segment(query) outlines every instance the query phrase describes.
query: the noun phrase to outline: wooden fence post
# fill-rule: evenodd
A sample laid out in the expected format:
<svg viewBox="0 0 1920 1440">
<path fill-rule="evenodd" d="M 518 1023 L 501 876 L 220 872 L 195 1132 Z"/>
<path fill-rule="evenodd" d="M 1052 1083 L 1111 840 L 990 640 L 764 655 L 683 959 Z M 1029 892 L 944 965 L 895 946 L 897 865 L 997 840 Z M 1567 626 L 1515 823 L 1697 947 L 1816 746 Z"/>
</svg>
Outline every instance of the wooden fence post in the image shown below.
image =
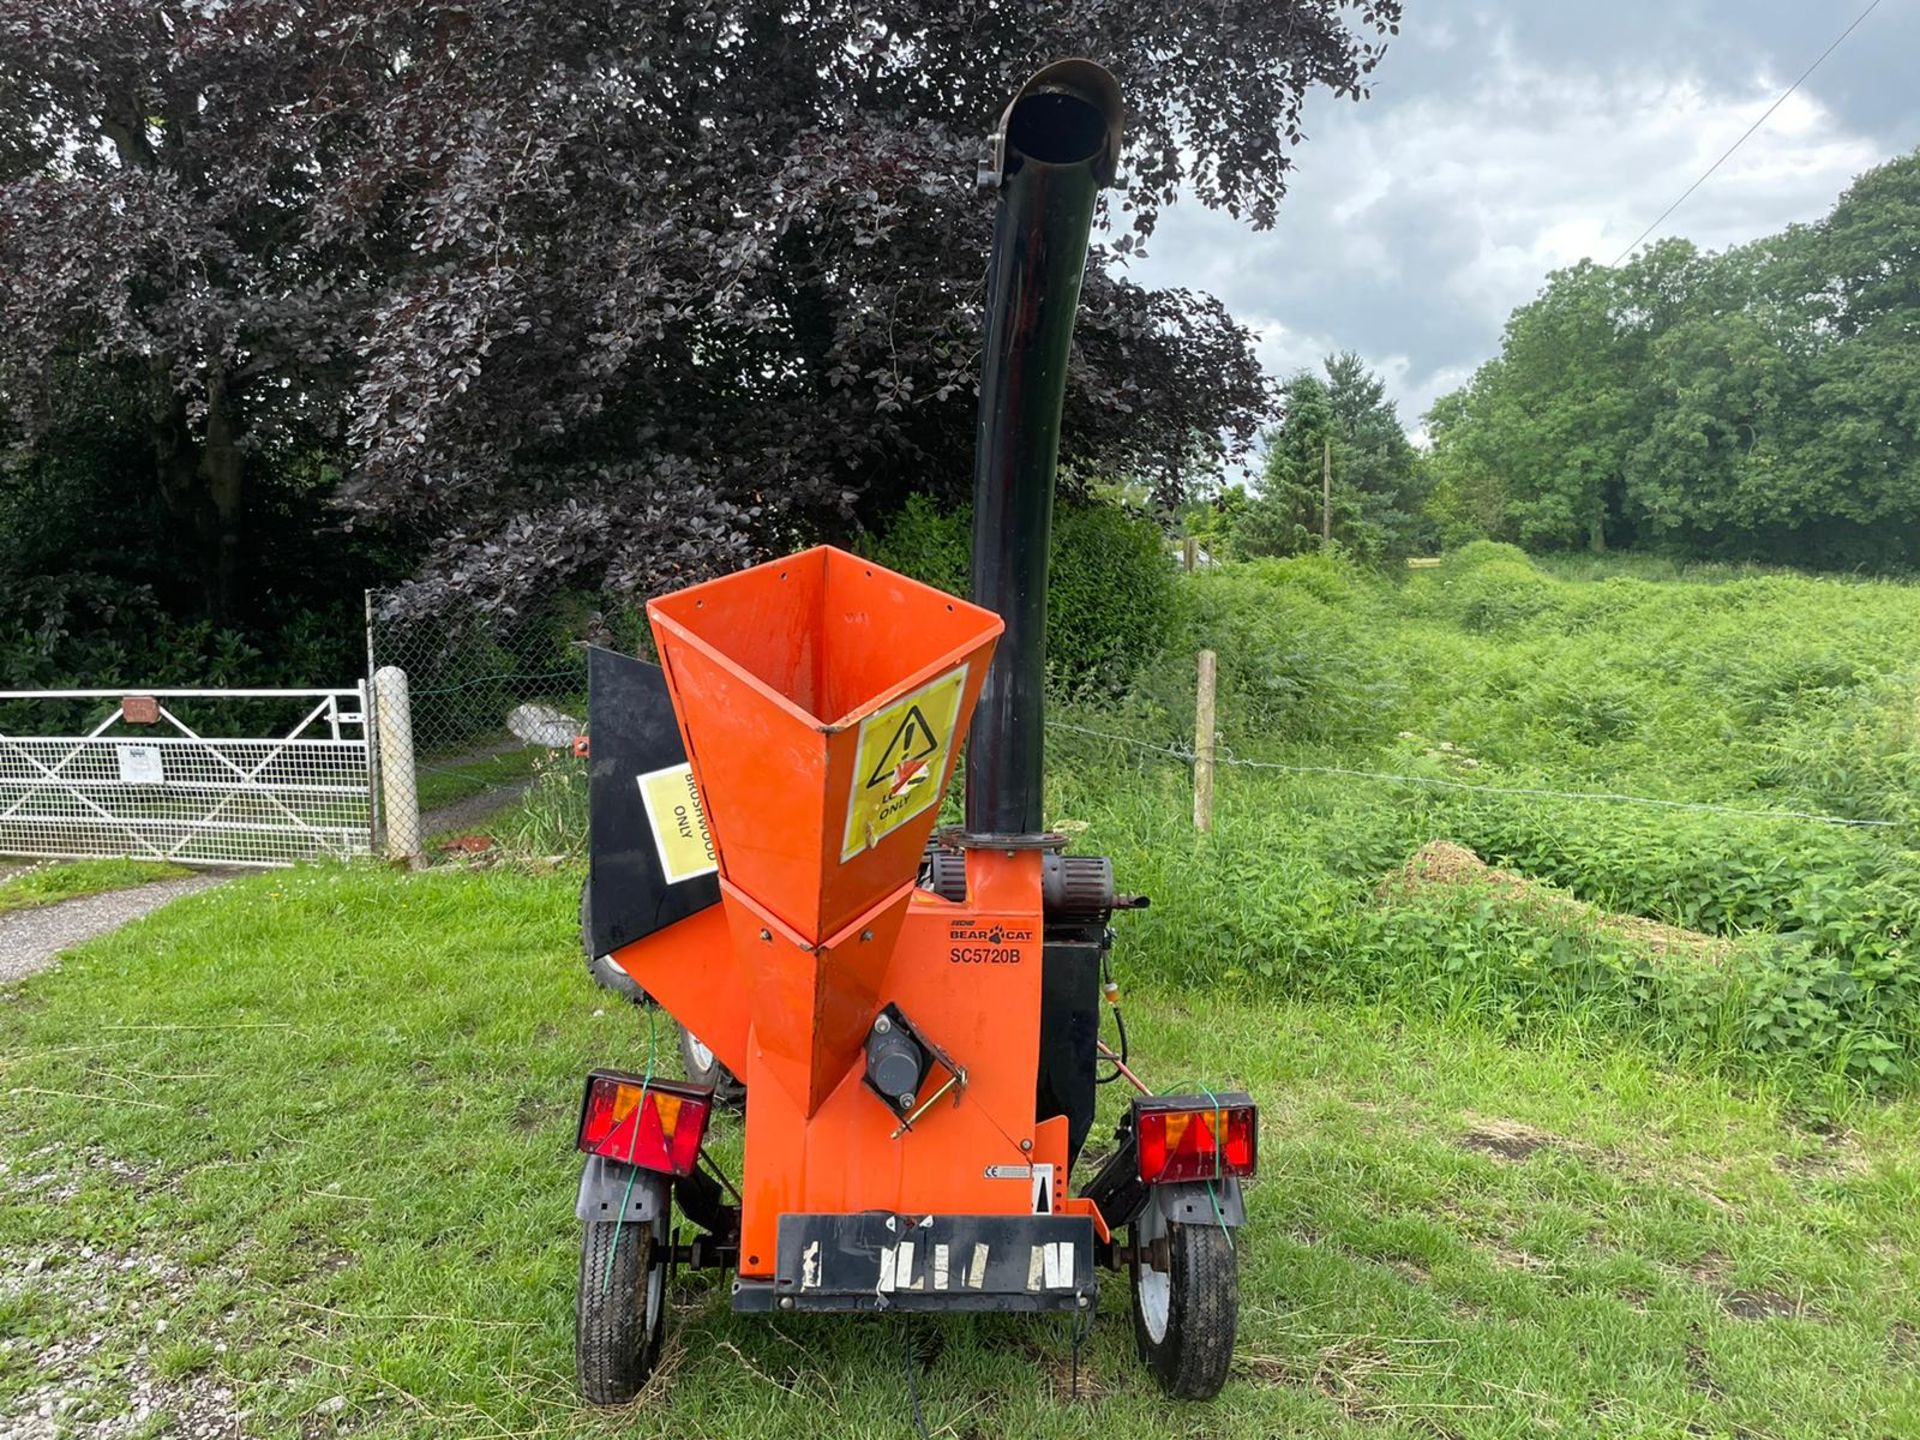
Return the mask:
<svg viewBox="0 0 1920 1440">
<path fill-rule="evenodd" d="M 1201 650 L 1198 657 L 1198 677 L 1195 730 L 1194 821 L 1197 832 L 1210 833 L 1212 826 L 1215 767 L 1216 697 L 1217 657 L 1213 650 Z"/>
</svg>

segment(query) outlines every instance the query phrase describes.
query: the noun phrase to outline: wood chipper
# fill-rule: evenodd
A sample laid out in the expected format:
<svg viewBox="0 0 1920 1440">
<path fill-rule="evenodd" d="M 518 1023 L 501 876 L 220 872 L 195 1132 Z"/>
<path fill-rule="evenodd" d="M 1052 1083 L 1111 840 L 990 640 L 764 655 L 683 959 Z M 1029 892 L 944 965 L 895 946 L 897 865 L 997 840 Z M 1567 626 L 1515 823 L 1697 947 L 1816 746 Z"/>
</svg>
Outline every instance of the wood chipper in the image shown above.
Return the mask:
<svg viewBox="0 0 1920 1440">
<path fill-rule="evenodd" d="M 1257 1113 L 1245 1093 L 1153 1095 L 1101 1033 L 1114 911 L 1146 902 L 1117 894 L 1108 859 L 1074 855 L 1042 822 L 1044 630 L 1051 513 L 1068 354 L 1097 193 L 1117 164 L 1122 106 L 1113 78 L 1093 63 L 1068 60 L 1038 73 L 1004 111 L 983 177 L 999 188 L 980 406 L 971 602 L 947 594 L 826 546 L 665 595 L 648 606 L 660 666 L 597 650 L 590 659 L 591 876 L 582 909 L 586 948 L 679 1022 L 691 1083 L 613 1068 L 589 1076 L 580 1115 L 582 1251 L 577 1316 L 578 1374 L 587 1399 L 610 1404 L 632 1397 L 648 1376 L 661 1341 L 667 1276 L 674 1265 L 731 1270 L 734 1309 L 773 1312 L 1052 1312 L 1091 1317 L 1104 1269 L 1130 1275 L 1138 1350 L 1169 1393 L 1205 1399 L 1222 1385 L 1234 1338 L 1238 1289 L 1231 1231 L 1245 1220 L 1240 1181 L 1255 1170 Z M 1139 1091 L 1099 1169 L 1078 1189 L 1069 1180 L 1094 1120 L 1096 1084 L 1121 1077 Z M 744 1173 L 735 1184 L 702 1145 L 717 1102 L 744 1085 Z M 964 825 L 933 833 L 963 738 L 968 739 Z"/>
</svg>

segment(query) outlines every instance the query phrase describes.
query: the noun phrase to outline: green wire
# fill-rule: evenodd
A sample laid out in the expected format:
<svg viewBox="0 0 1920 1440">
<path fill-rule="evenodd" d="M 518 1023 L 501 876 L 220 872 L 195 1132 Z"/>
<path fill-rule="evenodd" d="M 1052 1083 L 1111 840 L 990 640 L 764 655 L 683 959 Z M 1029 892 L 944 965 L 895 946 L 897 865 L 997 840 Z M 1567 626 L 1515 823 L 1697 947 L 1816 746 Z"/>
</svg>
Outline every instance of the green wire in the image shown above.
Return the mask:
<svg viewBox="0 0 1920 1440">
<path fill-rule="evenodd" d="M 1237 1249 L 1216 1192 L 1216 1182 L 1222 1179 L 1223 1160 L 1220 1147 L 1224 1141 L 1223 1130 L 1224 1109 L 1216 1093 L 1206 1086 L 1194 1080 L 1183 1080 L 1160 1092 L 1162 1096 L 1190 1092 L 1202 1093 L 1213 1105 L 1214 1131 L 1216 1139 L 1214 1177 L 1206 1181 L 1210 1201 L 1218 1224 L 1231 1250 Z"/>
<path fill-rule="evenodd" d="M 631 1161 L 637 1147 L 638 1133 L 648 1090 L 654 1070 L 656 1052 L 657 1008 L 649 1004 L 649 1049 L 640 1098 L 634 1110 L 634 1129 L 629 1148 L 629 1161 L 630 1171 L 616 1219 L 616 1227 L 612 1244 L 609 1249 L 603 1280 L 602 1293 L 609 1293 L 620 1233 L 638 1168 Z"/>
<path fill-rule="evenodd" d="M 1214 1176 L 1207 1181 L 1208 1194 L 1218 1224 L 1231 1252 L 1237 1250 L 1230 1229 L 1225 1220 L 1223 1211 L 1216 1193 L 1216 1182 L 1223 1178 L 1222 1147 L 1224 1143 L 1224 1110 L 1216 1094 L 1204 1086 L 1199 1089 L 1214 1106 L 1215 1161 Z"/>
</svg>

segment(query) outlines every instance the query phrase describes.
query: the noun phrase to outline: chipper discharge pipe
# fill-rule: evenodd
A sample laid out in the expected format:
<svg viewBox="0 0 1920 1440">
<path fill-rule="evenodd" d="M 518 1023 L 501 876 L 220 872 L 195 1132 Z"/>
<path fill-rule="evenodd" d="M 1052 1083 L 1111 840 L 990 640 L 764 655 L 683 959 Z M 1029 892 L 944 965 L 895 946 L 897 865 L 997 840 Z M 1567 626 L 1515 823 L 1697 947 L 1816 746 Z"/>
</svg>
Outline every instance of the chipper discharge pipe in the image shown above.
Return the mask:
<svg viewBox="0 0 1920 1440">
<path fill-rule="evenodd" d="M 663 1079 L 655 1068 L 595 1071 L 585 1089 L 578 1143 L 588 1156 L 576 1210 L 584 1223 L 576 1345 L 582 1389 L 596 1402 L 629 1399 L 650 1372 L 664 1326 L 666 1279 L 674 1263 L 731 1269 L 737 1311 L 1093 1311 L 1102 1267 L 1129 1272 L 1140 1352 L 1171 1394 L 1210 1396 L 1225 1378 L 1237 1295 L 1230 1229 L 1244 1219 L 1238 1180 L 1254 1170 L 1255 1108 L 1240 1092 L 1140 1098 L 1122 1119 L 1115 1149 L 1079 1195 L 1068 1178 L 1094 1117 L 1102 988 L 1114 909 L 1123 907 L 1105 858 L 1074 856 L 1043 825 L 1043 681 L 1049 529 L 1068 356 L 1097 193 L 1116 173 L 1123 110 L 1113 77 L 1090 61 L 1066 61 L 1037 73 L 1002 114 L 984 175 L 998 190 L 979 424 L 972 604 L 826 546 L 666 595 L 648 606 L 661 667 L 596 650 L 591 658 L 591 876 L 581 915 L 587 955 L 679 1021 L 690 1081 Z M 744 1172 L 737 1188 L 708 1161 L 702 1145 L 722 1076 L 745 1082 Z M 971 719 L 966 825 L 932 835 Z"/>
</svg>

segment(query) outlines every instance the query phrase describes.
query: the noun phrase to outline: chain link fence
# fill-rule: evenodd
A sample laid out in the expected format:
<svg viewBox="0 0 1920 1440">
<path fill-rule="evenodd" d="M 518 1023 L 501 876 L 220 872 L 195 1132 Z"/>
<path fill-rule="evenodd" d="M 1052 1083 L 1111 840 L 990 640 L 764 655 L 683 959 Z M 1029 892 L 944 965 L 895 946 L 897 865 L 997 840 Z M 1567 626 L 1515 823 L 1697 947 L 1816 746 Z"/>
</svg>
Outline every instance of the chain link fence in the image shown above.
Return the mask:
<svg viewBox="0 0 1920 1440">
<path fill-rule="evenodd" d="M 367 591 L 367 669 L 384 704 L 379 723 L 390 731 L 397 710 L 392 679 L 379 680 L 390 667 L 405 672 L 405 707 L 411 721 L 411 765 L 393 733 L 382 734 L 384 805 L 389 823 L 418 812 L 420 840 L 457 828 L 523 795 L 545 757 L 570 752 L 575 735 L 585 731 L 589 673 L 586 643 L 617 643 L 601 611 L 570 609 L 510 620 L 480 616 L 412 616 L 398 607 L 389 591 Z"/>
<path fill-rule="evenodd" d="M 391 817 L 419 813 L 421 840 L 453 832 L 521 797 L 556 755 L 570 755 L 575 736 L 585 731 L 587 695 L 586 646 L 594 643 L 634 653 L 647 643 L 639 613 L 574 597 L 524 617 L 412 616 L 396 605 L 392 592 L 370 591 L 366 597 L 368 667 L 378 694 L 387 695 L 378 678 L 389 667 L 405 672 L 411 727 L 411 764 L 395 763 L 389 735 L 382 739 L 383 810 Z"/>
</svg>

